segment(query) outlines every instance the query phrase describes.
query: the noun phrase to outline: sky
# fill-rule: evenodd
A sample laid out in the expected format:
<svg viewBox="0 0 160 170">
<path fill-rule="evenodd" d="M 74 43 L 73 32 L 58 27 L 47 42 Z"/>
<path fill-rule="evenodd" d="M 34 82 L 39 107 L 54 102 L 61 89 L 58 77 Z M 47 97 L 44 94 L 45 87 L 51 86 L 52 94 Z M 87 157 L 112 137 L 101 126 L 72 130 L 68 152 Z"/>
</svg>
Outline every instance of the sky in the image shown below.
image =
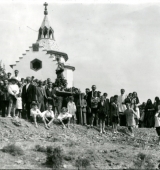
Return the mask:
<svg viewBox="0 0 160 170">
<path fill-rule="evenodd" d="M 160 96 L 160 83 L 159 79 L 160 75 L 160 7 L 160 1 L 113 1 L 109 0 L 105 1 L 89 1 L 71 0 L 53 1 L 53 0 L 48 2 L 48 17 L 50 24 L 54 30 L 54 35 L 60 51 L 67 53 L 69 58 L 68 63 L 76 68 L 74 75 L 74 86 L 80 88 L 83 92 L 87 87 L 90 88 L 94 83 L 97 87 L 97 90 L 102 92 L 107 92 L 109 97 L 120 93 L 120 89 L 124 88 L 127 94 L 131 92 L 136 91 L 138 95 L 141 103 L 150 98 L 153 102 L 155 96 Z M 13 72 L 9 65 L 14 64 L 31 45 L 36 42 L 38 35 L 38 30 L 42 22 L 44 15 L 44 8 L 43 4 L 45 1 L 13 1 L 0 1 L 0 52 L 3 63 L 5 63 L 6 70 Z"/>
</svg>

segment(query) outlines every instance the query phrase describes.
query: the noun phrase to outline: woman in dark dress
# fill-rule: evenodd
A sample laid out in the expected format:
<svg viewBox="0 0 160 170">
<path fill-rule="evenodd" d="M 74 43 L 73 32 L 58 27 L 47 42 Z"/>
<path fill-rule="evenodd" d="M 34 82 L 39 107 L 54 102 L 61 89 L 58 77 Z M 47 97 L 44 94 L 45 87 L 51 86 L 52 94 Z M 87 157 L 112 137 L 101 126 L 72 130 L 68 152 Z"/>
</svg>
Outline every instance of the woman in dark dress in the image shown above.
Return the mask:
<svg viewBox="0 0 160 170">
<path fill-rule="evenodd" d="M 4 80 L 4 85 L 1 89 L 1 96 L 2 110 L 2 117 L 5 117 L 6 113 L 8 113 L 9 101 L 8 85 L 8 80 L 6 80 L 8 79 Z"/>
<path fill-rule="evenodd" d="M 154 115 L 155 111 L 154 106 L 152 103 L 151 99 L 148 99 L 147 102 L 145 109 L 144 122 L 144 126 L 148 128 L 154 127 L 154 117 L 155 113 Z"/>
<path fill-rule="evenodd" d="M 110 96 L 110 101 L 109 106 L 110 108 L 109 111 L 110 109 L 109 113 L 110 121 L 110 125 L 113 126 L 112 121 L 112 115 L 113 117 L 112 112 L 112 104 L 114 101 L 114 96 L 112 96 L 111 98 Z"/>
</svg>

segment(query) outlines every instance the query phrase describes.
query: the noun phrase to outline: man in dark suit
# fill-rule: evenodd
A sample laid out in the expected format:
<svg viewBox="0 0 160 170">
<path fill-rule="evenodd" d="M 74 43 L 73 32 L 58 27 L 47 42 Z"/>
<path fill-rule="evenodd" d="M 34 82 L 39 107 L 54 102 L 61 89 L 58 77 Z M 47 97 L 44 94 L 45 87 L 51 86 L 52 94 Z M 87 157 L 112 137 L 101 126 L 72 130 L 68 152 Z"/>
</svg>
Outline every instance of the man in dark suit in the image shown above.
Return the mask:
<svg viewBox="0 0 160 170">
<path fill-rule="evenodd" d="M 96 85 L 92 85 L 92 89 L 89 93 L 88 91 L 87 99 L 87 103 L 89 108 L 91 108 L 91 100 L 94 95 L 94 93 L 97 93 L 96 89 Z M 99 97 L 98 95 L 97 97 Z"/>
<path fill-rule="evenodd" d="M 27 111 L 27 118 L 30 119 L 30 106 L 32 102 L 33 101 L 37 101 L 36 91 L 36 87 L 35 86 L 31 84 L 31 79 L 32 78 L 28 77 L 26 79 L 26 85 L 23 86 L 22 93 L 22 101 L 24 104 Z"/>
<path fill-rule="evenodd" d="M 106 125 L 109 126 L 109 118 L 110 120 L 109 115 L 109 99 L 107 98 L 108 94 L 106 93 L 103 94 L 104 98 L 105 105 L 107 109 L 107 113 L 106 116 L 107 114 L 106 121 Z"/>
<path fill-rule="evenodd" d="M 87 124 L 90 124 L 90 120 L 88 119 L 90 119 L 89 114 L 89 110 L 88 105 L 87 103 L 86 112 L 86 118 Z M 88 88 L 85 89 L 86 94 L 84 98 L 85 98 L 85 99 L 87 102 L 88 94 L 90 91 L 90 89 Z"/>
<path fill-rule="evenodd" d="M 92 89 L 89 93 L 88 91 L 87 100 L 87 101 L 89 116 L 88 116 L 90 120 L 90 123 L 92 118 L 91 105 L 91 99 L 96 95 L 94 94 L 98 94 L 98 93 L 96 90 L 96 85 L 92 85 Z M 96 123 L 98 126 L 98 115 L 96 112 Z M 98 95 L 97 95 L 97 97 L 101 97 Z"/>
</svg>

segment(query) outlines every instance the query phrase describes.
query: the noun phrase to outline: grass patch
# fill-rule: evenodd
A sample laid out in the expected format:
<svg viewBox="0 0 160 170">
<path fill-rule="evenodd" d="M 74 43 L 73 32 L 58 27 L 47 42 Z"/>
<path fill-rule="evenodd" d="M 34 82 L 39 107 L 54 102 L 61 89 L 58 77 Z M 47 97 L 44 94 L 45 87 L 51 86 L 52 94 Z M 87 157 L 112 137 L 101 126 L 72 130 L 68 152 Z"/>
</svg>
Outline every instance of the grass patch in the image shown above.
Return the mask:
<svg viewBox="0 0 160 170">
<path fill-rule="evenodd" d="M 14 145 L 16 144 L 11 144 L 9 145 L 8 145 L 2 148 L 2 152 L 8 153 L 14 156 L 17 156 L 24 155 L 24 152 L 22 148 L 18 146 Z"/>
<path fill-rule="evenodd" d="M 46 162 L 45 164 L 54 169 L 60 169 L 61 165 L 62 167 L 63 159 L 63 151 L 61 147 L 58 147 L 54 148 L 50 146 L 48 146 L 47 149 L 47 155 Z"/>
</svg>

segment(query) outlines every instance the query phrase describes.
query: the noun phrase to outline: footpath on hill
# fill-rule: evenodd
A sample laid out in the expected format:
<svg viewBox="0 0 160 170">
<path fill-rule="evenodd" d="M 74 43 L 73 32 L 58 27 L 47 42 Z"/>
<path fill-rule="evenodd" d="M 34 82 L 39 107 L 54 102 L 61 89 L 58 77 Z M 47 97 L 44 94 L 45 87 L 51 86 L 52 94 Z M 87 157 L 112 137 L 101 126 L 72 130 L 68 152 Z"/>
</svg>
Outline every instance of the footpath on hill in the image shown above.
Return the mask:
<svg viewBox="0 0 160 170">
<path fill-rule="evenodd" d="M 140 128 L 134 129 L 135 137 L 129 136 L 126 132 L 126 127 L 119 127 L 119 134 L 113 134 L 111 127 L 106 127 L 106 134 L 100 135 L 99 130 L 95 128 L 89 129 L 85 126 L 77 125 L 68 129 L 62 129 L 62 126 L 55 124 L 48 130 L 45 129 L 43 124 L 39 124 L 39 129 L 35 128 L 33 124 L 22 119 L 17 119 L 17 122 L 13 119 L 4 118 L 0 118 L 0 167 L 3 169 L 34 169 L 38 168 L 41 169 L 45 169 L 44 163 L 46 159 L 46 154 L 42 152 L 38 152 L 34 149 L 36 145 L 45 146 L 51 146 L 55 147 L 60 146 L 63 150 L 64 155 L 70 156 L 68 160 L 64 160 L 63 165 L 63 169 L 77 169 L 74 161 L 82 157 L 88 159 L 90 163 L 89 169 L 117 169 L 138 168 L 139 164 L 144 164 L 143 167 L 146 168 L 158 168 L 160 161 L 160 147 L 157 143 L 157 136 L 154 128 L 150 129 L 144 128 Z M 2 148 L 9 144 L 14 144 L 20 146 L 25 152 L 25 154 L 21 156 L 13 156 L 7 153 L 2 152 Z M 138 156 L 141 154 L 147 155 L 145 160 Z M 147 157 L 150 154 L 150 158 Z"/>
</svg>

